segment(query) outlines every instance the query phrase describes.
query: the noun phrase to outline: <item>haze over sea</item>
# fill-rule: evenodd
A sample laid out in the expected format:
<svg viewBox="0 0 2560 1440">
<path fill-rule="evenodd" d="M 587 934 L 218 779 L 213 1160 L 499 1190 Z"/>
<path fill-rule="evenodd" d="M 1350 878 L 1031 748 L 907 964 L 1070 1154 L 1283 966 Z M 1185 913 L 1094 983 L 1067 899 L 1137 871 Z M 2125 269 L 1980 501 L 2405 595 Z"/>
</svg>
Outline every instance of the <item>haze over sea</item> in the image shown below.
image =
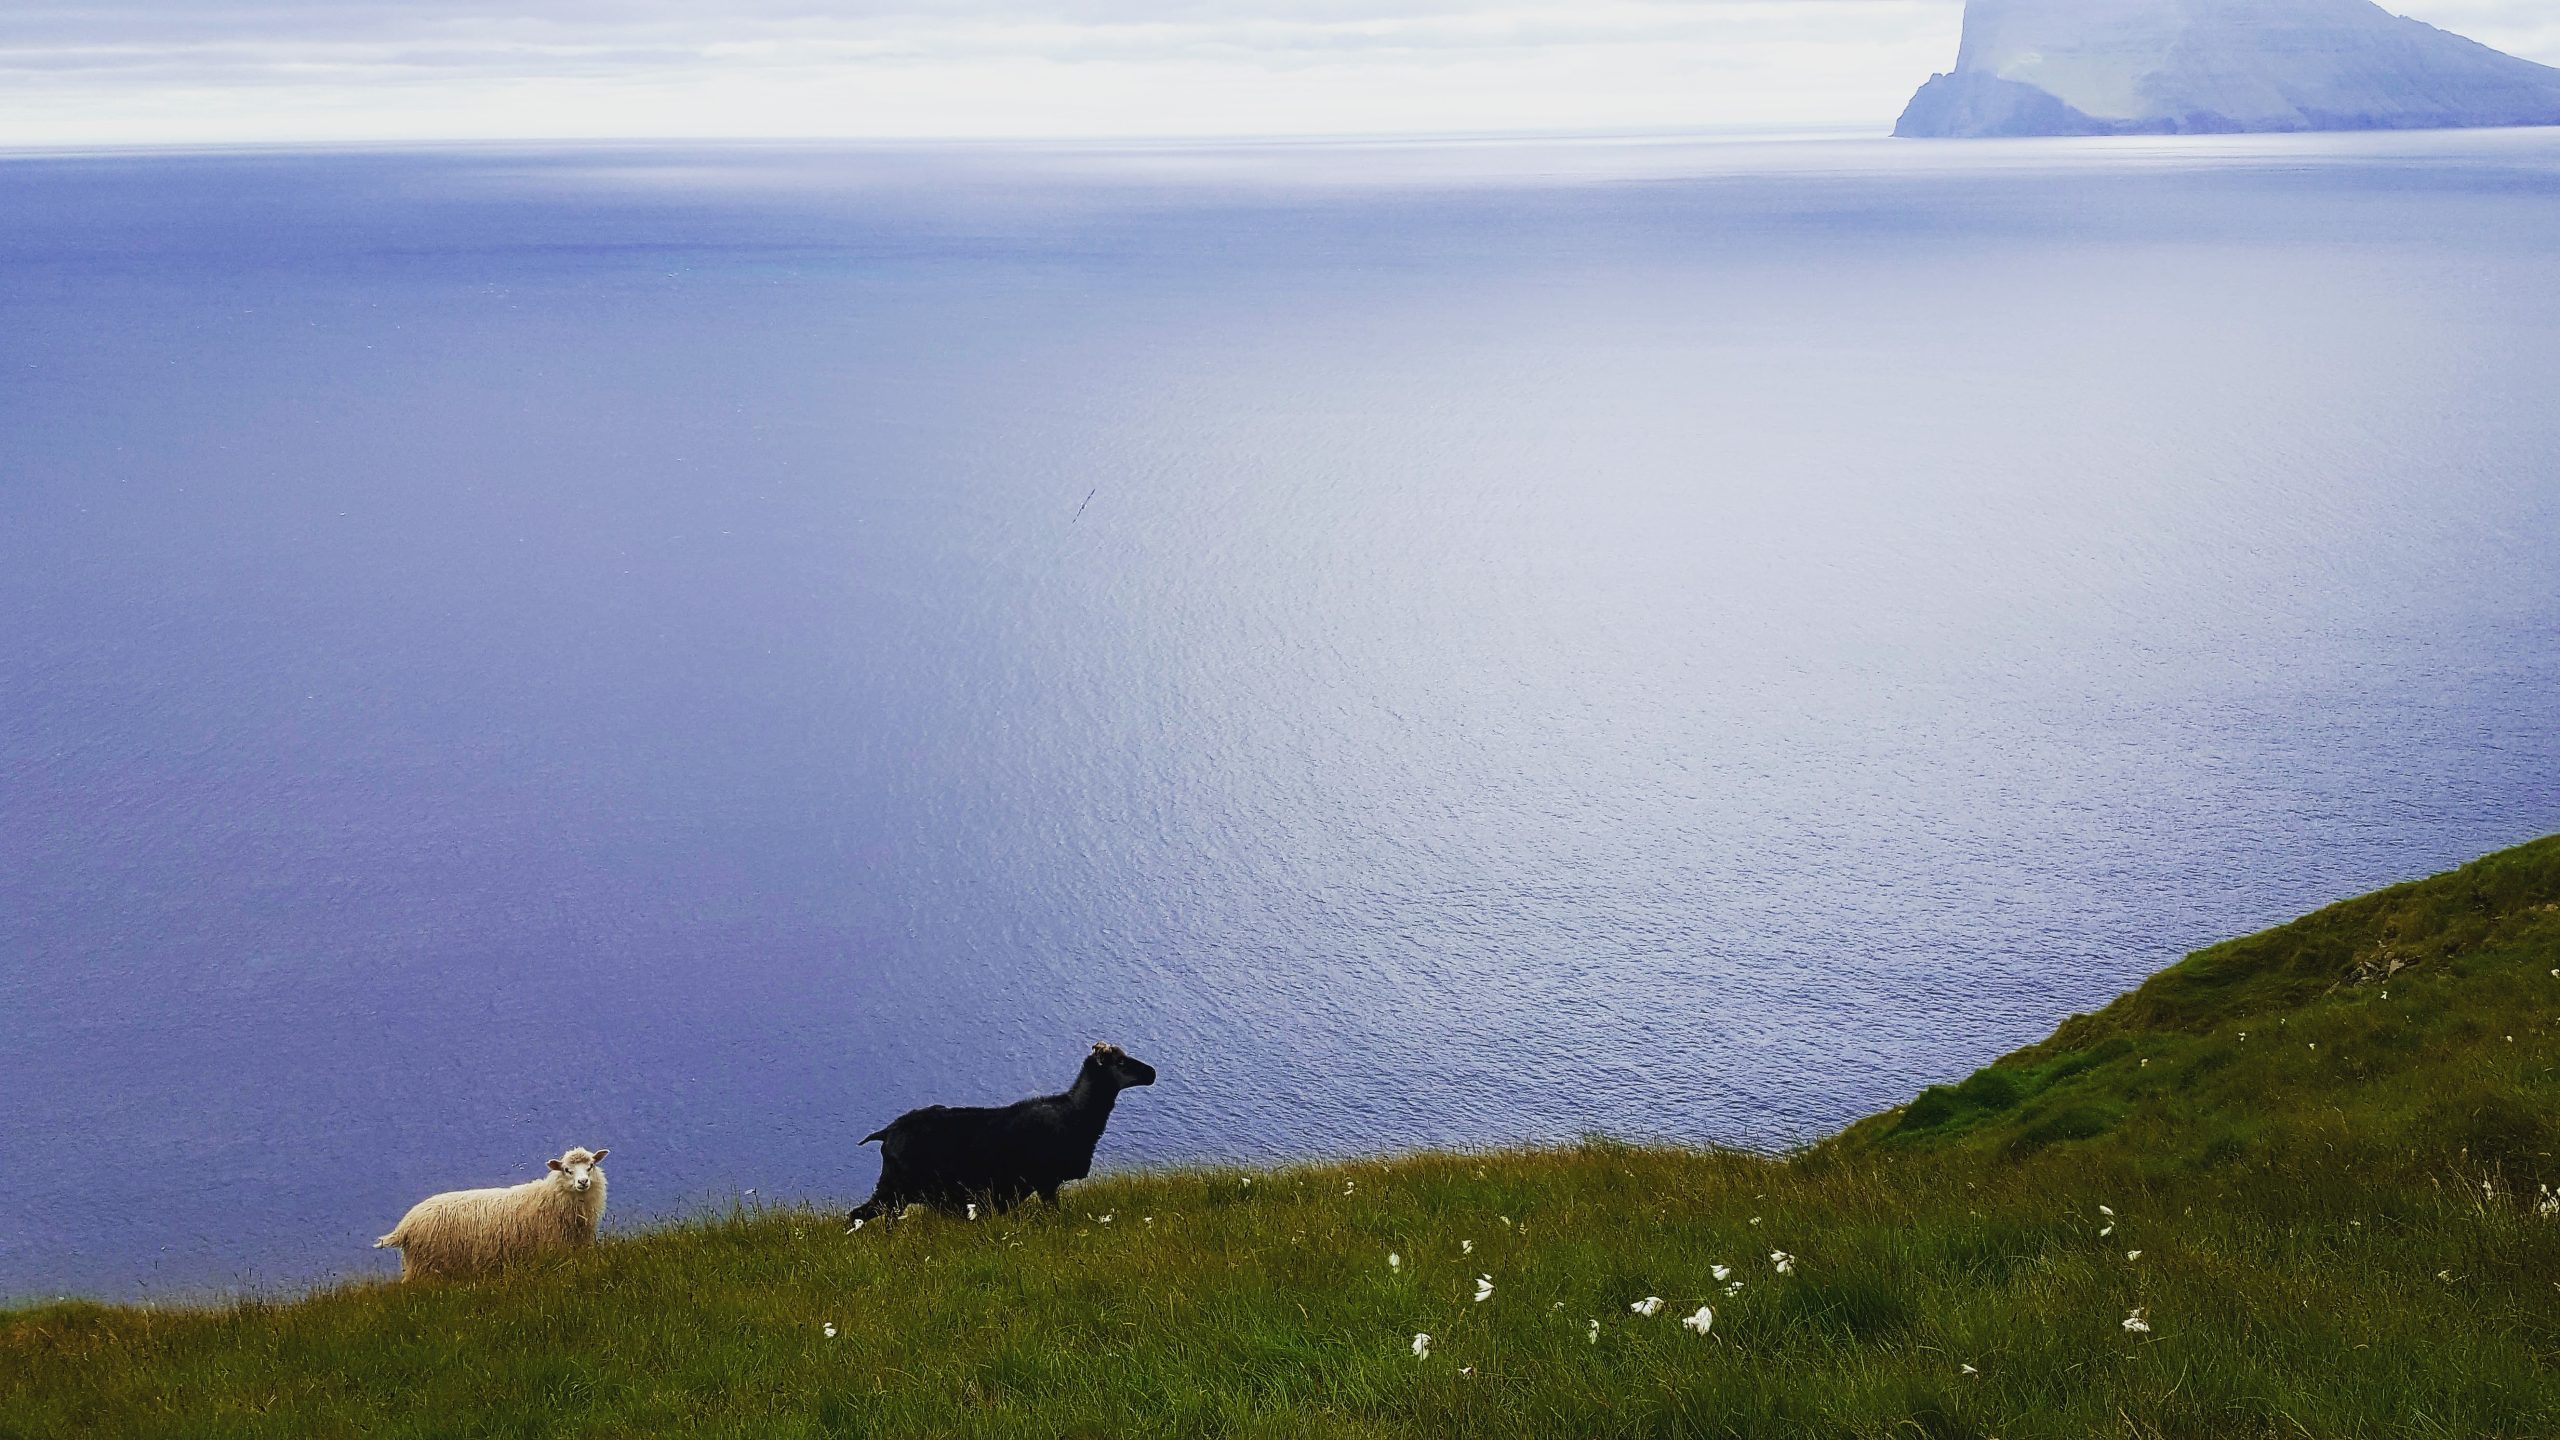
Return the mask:
<svg viewBox="0 0 2560 1440">
<path fill-rule="evenodd" d="M 2560 826 L 2560 132 L 1972 145 L 1672 140 L 1059 149 L 774 147 L 16 156 L 0 174 L 0 1296 L 185 1293 L 389 1270 L 366 1246 L 425 1192 L 523 1178 L 568 1144 L 610 1145 L 615 1226 L 757 1196 L 858 1197 L 877 1162 L 855 1139 L 905 1107 L 1055 1090 L 1093 1040 L 1119 1040 L 1165 1076 L 1124 1103 L 1103 1149 L 1121 1167 L 1616 1136 L 1775 1146 L 1808 1139 L 2036 1037 L 2192 948 Z"/>
</svg>

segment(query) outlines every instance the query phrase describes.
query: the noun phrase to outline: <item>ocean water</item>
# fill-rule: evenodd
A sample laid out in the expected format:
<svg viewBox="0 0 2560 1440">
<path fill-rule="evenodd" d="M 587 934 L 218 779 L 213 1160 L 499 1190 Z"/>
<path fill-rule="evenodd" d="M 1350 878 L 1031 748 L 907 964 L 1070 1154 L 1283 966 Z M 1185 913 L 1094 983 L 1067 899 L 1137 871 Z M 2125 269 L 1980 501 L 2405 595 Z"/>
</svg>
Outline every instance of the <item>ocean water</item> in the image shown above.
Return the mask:
<svg viewBox="0 0 2560 1440">
<path fill-rule="evenodd" d="M 11 156 L 0 165 L 0 1296 L 185 1294 L 386 1272 L 369 1242 L 428 1191 L 524 1178 L 568 1144 L 612 1147 L 613 1227 L 758 1198 L 858 1198 L 877 1162 L 855 1139 L 915 1103 L 990 1103 L 1059 1087 L 1098 1038 L 1159 1065 L 1103 1142 L 1112 1167 L 1615 1137 L 1778 1146 L 1810 1138 L 2031 1040 L 2195 946 L 2560 828 L 2560 132 L 1971 145 L 1678 140 L 1017 150 L 782 147 Z"/>
</svg>

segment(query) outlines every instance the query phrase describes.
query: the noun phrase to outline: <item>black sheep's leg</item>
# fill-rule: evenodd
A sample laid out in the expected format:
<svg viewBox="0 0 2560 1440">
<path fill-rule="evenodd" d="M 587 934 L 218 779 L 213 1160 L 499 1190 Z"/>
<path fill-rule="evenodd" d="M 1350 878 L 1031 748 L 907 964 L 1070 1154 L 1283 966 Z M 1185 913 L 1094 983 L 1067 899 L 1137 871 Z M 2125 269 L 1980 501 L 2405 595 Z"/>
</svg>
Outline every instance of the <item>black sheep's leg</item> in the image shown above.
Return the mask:
<svg viewBox="0 0 2560 1440">
<path fill-rule="evenodd" d="M 1045 1207 L 1053 1210 L 1059 1207 L 1059 1185 L 1053 1184 L 1041 1188 L 1038 1193 Z"/>
<path fill-rule="evenodd" d="M 894 1218 L 904 1207 L 904 1202 L 899 1199 L 884 1185 L 876 1190 L 871 1197 L 848 1213 L 846 1220 L 848 1230 L 885 1215 Z"/>
</svg>

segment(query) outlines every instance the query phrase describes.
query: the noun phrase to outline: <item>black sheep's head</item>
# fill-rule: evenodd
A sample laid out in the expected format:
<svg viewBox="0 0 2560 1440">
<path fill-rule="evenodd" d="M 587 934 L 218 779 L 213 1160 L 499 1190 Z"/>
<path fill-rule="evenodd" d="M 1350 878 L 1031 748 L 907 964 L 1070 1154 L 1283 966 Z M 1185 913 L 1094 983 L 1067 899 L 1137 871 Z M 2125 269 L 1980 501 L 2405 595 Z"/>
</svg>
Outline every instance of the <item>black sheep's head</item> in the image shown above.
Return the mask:
<svg viewBox="0 0 2560 1440">
<path fill-rule="evenodd" d="M 1158 1076 L 1153 1067 L 1128 1055 L 1115 1044 L 1097 1043 L 1084 1064 L 1085 1074 L 1115 1090 L 1152 1085 Z"/>
</svg>

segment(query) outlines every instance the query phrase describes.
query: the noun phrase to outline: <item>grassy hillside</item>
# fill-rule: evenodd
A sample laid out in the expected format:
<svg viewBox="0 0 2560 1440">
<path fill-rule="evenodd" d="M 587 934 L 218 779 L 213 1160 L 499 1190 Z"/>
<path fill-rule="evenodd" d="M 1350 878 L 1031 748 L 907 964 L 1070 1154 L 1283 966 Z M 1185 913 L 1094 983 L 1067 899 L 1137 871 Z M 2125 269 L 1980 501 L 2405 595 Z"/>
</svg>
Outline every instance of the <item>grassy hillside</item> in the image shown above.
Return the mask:
<svg viewBox="0 0 2560 1440">
<path fill-rule="evenodd" d="M 2009 1159 L 2054 1146 L 2105 1153 L 2158 1183 L 2246 1174 L 2255 1167 L 2344 1167 L 2407 1184 L 2429 1184 L 2451 1166 L 2501 1176 L 2510 1184 L 2560 1183 L 2560 1087 L 2551 1044 L 2560 1004 L 2560 836 L 2486 858 L 2460 870 L 2340 904 L 2289 925 L 2199 951 L 2096 1014 L 2070 1017 L 2049 1039 L 1991 1065 L 1955 1087 L 1932 1087 L 1906 1108 L 1853 1126 L 1849 1140 L 1886 1149 L 1932 1149 Z"/>
<path fill-rule="evenodd" d="M 824 1214 L 771 1210 L 635 1237 L 470 1286 L 351 1286 L 295 1302 L 187 1312 L 62 1305 L 0 1317 L 0 1436 L 1441 1436 L 2546 1436 L 2560 1432 L 2560 1218 L 2538 1212 L 2540 1185 L 2560 1182 L 2552 1121 L 2560 972 L 2560 838 L 2202 952 L 2039 1045 L 1789 1159 L 1603 1146 L 1266 1172 L 1132 1176 L 1076 1188 L 1063 1207 L 977 1224 L 926 1217 L 848 1237 Z M 1705 1304 L 1715 1316 L 1704 1336 L 1678 1323 Z"/>
</svg>

